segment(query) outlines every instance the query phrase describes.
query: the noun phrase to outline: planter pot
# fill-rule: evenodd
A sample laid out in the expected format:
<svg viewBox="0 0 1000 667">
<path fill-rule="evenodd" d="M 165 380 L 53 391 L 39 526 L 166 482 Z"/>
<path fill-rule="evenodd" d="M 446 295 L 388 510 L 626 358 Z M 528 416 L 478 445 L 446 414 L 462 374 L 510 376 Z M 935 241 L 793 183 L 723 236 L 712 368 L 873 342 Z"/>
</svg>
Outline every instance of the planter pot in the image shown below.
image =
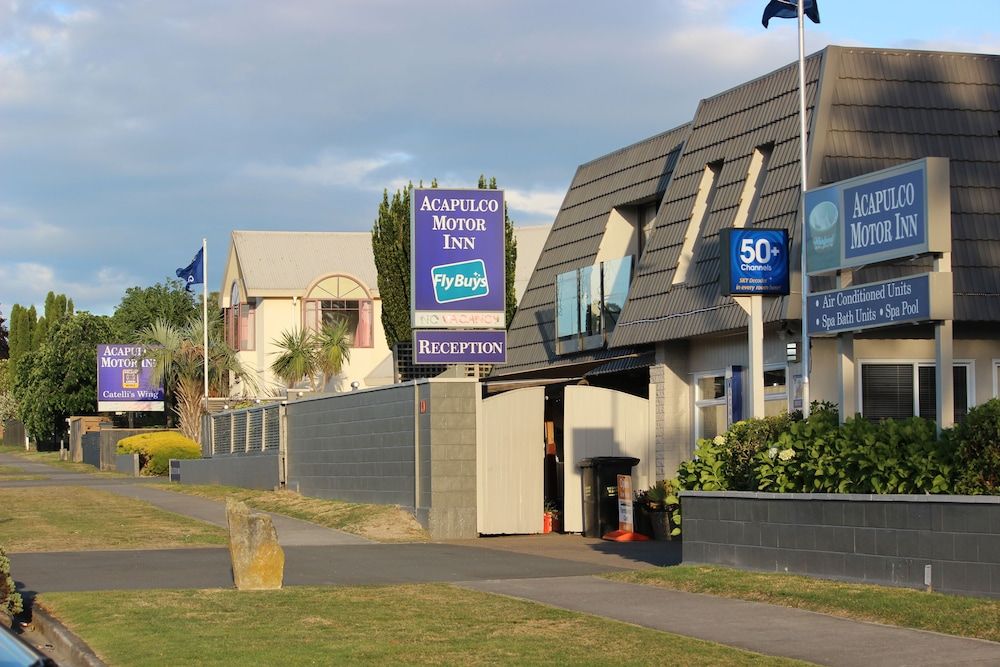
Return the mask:
<svg viewBox="0 0 1000 667">
<path fill-rule="evenodd" d="M 657 540 L 671 540 L 669 514 L 665 511 L 650 512 L 649 517 L 653 533 L 653 537 Z"/>
<path fill-rule="evenodd" d="M 553 528 L 553 518 L 552 514 L 548 513 L 543 513 L 543 528 L 542 532 L 547 534 L 552 532 Z"/>
</svg>

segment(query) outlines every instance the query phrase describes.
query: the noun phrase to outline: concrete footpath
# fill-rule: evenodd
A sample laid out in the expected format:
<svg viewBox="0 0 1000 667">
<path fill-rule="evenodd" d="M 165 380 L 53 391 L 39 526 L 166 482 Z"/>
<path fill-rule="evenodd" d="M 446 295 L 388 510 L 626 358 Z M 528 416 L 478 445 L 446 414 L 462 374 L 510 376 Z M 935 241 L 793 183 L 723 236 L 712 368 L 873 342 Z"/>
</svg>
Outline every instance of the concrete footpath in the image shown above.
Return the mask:
<svg viewBox="0 0 1000 667">
<path fill-rule="evenodd" d="M 613 543 L 570 535 L 520 536 L 425 544 L 375 544 L 349 534 L 278 516 L 275 525 L 286 554 L 286 585 L 345 585 L 448 582 L 479 591 L 511 596 L 771 655 L 790 657 L 825 665 L 1000 665 L 1000 644 L 853 621 L 782 607 L 610 581 L 594 576 L 606 572 L 678 563 L 680 554 L 677 542 Z M 11 554 L 12 571 L 20 589 L 29 597 L 47 591 L 165 588 L 232 588 L 228 550 L 217 548 L 147 551 Z M 84 485 L 142 500 L 176 513 L 225 526 L 223 503 L 139 485 L 130 479 L 72 473 L 1 454 L 0 463 L 49 477 L 45 480 L 2 483 L 0 487 L 51 485 Z"/>
</svg>

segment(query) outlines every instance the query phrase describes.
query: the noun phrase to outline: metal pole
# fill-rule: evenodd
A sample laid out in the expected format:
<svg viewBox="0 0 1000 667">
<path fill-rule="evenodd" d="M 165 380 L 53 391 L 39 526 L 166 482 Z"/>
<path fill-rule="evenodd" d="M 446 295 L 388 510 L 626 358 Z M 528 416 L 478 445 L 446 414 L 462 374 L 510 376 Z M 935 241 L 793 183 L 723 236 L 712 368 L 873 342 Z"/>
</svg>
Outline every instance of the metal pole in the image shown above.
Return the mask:
<svg viewBox="0 0 1000 667">
<path fill-rule="evenodd" d="M 801 287 L 802 389 L 802 412 L 804 417 L 808 417 L 810 410 L 810 386 L 809 382 L 810 362 L 810 351 L 807 320 L 808 294 L 809 279 L 806 272 L 805 213 L 804 194 L 807 187 L 807 137 L 804 58 L 804 0 L 798 0 L 799 76 L 800 157 L 801 177 L 800 213 L 802 220 L 800 242 L 801 255 L 800 260 Z"/>
<path fill-rule="evenodd" d="M 203 364 L 205 407 L 206 414 L 208 412 L 209 384 L 209 350 L 208 327 L 208 310 L 207 263 L 207 240 L 203 237 L 203 264 L 202 262 L 203 273 L 202 279 L 203 289 Z"/>
</svg>

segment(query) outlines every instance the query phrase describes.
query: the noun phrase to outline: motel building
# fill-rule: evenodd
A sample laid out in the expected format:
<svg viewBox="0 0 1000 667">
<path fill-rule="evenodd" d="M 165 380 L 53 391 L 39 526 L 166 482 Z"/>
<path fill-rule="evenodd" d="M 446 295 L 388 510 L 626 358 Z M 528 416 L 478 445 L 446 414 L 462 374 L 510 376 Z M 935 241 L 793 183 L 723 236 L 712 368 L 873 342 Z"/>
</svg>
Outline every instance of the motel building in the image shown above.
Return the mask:
<svg viewBox="0 0 1000 667">
<path fill-rule="evenodd" d="M 804 205 L 800 189 L 798 66 L 794 63 L 701 101 L 690 122 L 583 164 L 577 169 L 508 332 L 507 360 L 485 383 L 484 413 L 519 415 L 503 432 L 507 443 L 528 442 L 517 465 L 541 469 L 546 498 L 562 506 L 564 531 L 582 530 L 579 460 L 594 456 L 621 455 L 640 458 L 632 476 L 636 490 L 675 474 L 679 463 L 691 456 L 697 439 L 714 437 L 738 419 L 801 409 L 805 396 L 803 359 L 809 356 L 808 400 L 836 402 L 844 415 L 860 414 L 870 419 L 940 416 L 941 425 L 960 420 L 970 407 L 998 395 L 1000 359 L 1000 56 L 831 46 L 805 59 L 808 191 Z M 767 281 L 771 272 L 786 275 L 789 293 L 746 296 L 738 290 Z M 802 299 L 802 213 L 806 213 L 807 299 Z M 537 452 L 538 433 L 545 433 L 545 459 Z M 810 348 L 803 350 L 803 304 Z M 768 264 L 767 274 L 755 273 L 746 264 Z"/>
</svg>

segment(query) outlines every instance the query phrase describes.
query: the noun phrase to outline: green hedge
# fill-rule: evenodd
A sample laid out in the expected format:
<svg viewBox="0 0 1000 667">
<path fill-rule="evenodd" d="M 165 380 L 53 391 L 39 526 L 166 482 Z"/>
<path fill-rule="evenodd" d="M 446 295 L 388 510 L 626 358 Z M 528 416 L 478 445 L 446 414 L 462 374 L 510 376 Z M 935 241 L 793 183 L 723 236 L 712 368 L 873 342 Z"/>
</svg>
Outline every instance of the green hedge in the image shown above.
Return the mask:
<svg viewBox="0 0 1000 667">
<path fill-rule="evenodd" d="M 898 494 L 1000 494 L 1000 398 L 972 408 L 962 423 L 938 436 L 933 422 L 916 417 L 903 421 L 886 420 L 875 423 L 856 417 L 840 425 L 835 406 L 817 403 L 807 421 L 787 416 L 747 420 L 733 425 L 725 434 L 698 442 L 694 458 L 681 464 L 677 475 L 682 488 L 692 490 Z"/>
<path fill-rule="evenodd" d="M 201 448 L 199 444 L 177 432 L 171 431 L 159 431 L 127 437 L 118 442 L 117 449 L 118 454 L 139 453 L 141 473 L 145 475 L 156 476 L 167 475 L 170 459 L 196 459 L 201 457 Z"/>
</svg>

